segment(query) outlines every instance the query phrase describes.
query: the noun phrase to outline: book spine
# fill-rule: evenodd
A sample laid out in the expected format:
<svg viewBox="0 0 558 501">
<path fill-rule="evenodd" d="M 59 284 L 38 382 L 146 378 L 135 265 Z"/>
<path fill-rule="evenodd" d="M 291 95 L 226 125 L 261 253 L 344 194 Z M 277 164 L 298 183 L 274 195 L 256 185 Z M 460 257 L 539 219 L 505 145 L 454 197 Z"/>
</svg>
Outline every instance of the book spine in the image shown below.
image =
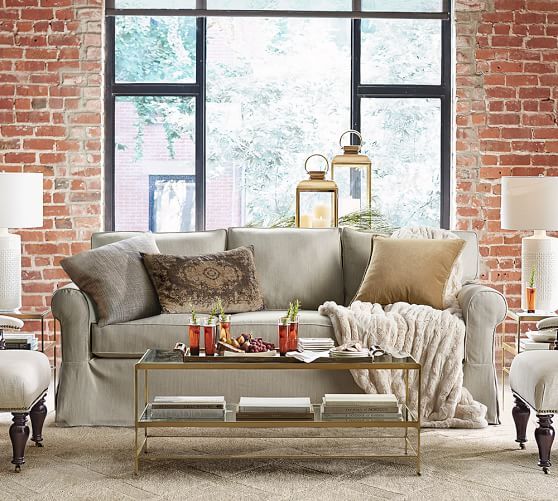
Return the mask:
<svg viewBox="0 0 558 501">
<path fill-rule="evenodd" d="M 23 350 L 34 350 L 38 347 L 36 346 L 32 346 L 31 344 L 27 343 L 18 343 L 6 342 L 6 349 Z"/>
<path fill-rule="evenodd" d="M 271 408 L 267 407 L 253 407 L 239 406 L 238 412 L 245 413 L 266 413 L 270 412 L 277 413 L 297 413 L 303 414 L 313 412 L 313 409 L 306 407 L 302 408 L 282 407 L 275 407 Z"/>
<path fill-rule="evenodd" d="M 373 419 L 400 419 L 402 414 L 396 413 L 368 413 L 370 412 L 362 413 L 357 413 L 322 413 L 322 418 L 335 419 L 356 419 L 360 418 Z"/>
<path fill-rule="evenodd" d="M 155 418 L 196 419 L 196 418 L 203 419 L 222 419 L 225 414 L 223 410 L 211 410 L 195 409 L 189 410 L 167 409 L 152 409 L 151 416 Z"/>
<path fill-rule="evenodd" d="M 189 410 L 224 410 L 226 406 L 222 405 L 200 404 L 196 404 L 192 405 L 179 403 L 174 404 L 170 403 L 152 403 L 152 410 L 159 409 L 166 409 Z"/>
<path fill-rule="evenodd" d="M 399 412 L 399 406 L 391 405 L 393 406 L 379 407 L 374 407 L 366 406 L 368 407 L 350 406 L 338 406 L 322 405 L 322 412 L 339 413 L 395 413 Z"/>
</svg>

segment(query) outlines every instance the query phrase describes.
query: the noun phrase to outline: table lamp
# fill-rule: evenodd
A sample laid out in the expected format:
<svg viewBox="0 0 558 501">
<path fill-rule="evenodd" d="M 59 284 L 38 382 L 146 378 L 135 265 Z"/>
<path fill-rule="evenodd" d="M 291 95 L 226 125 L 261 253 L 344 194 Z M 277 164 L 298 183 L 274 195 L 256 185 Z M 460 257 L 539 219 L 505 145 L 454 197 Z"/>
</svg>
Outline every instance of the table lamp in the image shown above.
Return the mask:
<svg viewBox="0 0 558 501">
<path fill-rule="evenodd" d="M 540 176 L 536 177 L 518 176 L 516 177 L 501 177 L 501 229 L 522 230 L 535 230 L 533 235 L 522 239 L 522 308 L 526 310 L 526 300 L 525 293 L 527 281 L 534 270 L 536 290 L 536 309 L 549 312 L 558 309 L 558 239 L 546 235 L 546 230 L 558 230 L 558 177 L 552 177 Z"/>
<path fill-rule="evenodd" d="M 9 233 L 7 228 L 27 228 L 43 226 L 43 173 L 0 173 L 0 312 L 11 312 L 18 311 L 21 306 L 21 240 L 19 235 Z"/>
</svg>

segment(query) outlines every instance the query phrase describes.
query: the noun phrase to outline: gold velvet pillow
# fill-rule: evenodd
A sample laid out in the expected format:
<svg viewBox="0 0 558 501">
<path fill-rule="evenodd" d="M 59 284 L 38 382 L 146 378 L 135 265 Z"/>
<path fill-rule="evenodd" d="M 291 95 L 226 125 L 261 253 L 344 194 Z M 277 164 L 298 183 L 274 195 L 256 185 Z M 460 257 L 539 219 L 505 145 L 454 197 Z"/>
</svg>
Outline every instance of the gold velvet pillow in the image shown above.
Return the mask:
<svg viewBox="0 0 558 501">
<path fill-rule="evenodd" d="M 445 288 L 454 264 L 465 244 L 464 240 L 458 239 L 437 240 L 423 239 L 393 239 L 377 237 L 374 240 L 372 253 L 368 267 L 360 287 L 353 301 L 357 300 L 385 305 L 400 302 L 427 305 L 437 309 L 443 309 L 443 301 Z"/>
</svg>

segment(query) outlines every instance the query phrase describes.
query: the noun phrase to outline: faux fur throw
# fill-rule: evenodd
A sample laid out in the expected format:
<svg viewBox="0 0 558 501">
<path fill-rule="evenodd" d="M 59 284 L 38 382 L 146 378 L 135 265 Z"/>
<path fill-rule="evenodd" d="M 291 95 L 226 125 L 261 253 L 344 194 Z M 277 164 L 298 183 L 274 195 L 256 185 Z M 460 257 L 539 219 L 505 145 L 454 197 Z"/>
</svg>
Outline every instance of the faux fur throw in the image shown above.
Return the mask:
<svg viewBox="0 0 558 501">
<path fill-rule="evenodd" d="M 464 428 L 479 428 L 487 426 L 485 406 L 473 400 L 468 390 L 463 387 L 463 376 L 462 363 L 464 352 L 465 325 L 461 318 L 449 310 L 439 311 L 428 306 L 396 303 L 382 309 L 381 305 L 355 301 L 348 309 L 333 302 L 325 302 L 318 311 L 331 319 L 338 344 L 357 340 L 367 347 L 378 345 L 385 349 L 410 353 L 422 366 L 422 396 L 420 412 L 423 426 L 441 428 L 457 427 Z M 403 371 L 389 370 L 352 370 L 352 374 L 357 384 L 367 393 L 394 393 L 400 401 L 404 401 L 405 393 Z M 412 390 L 416 385 L 416 371 L 409 371 L 410 397 L 410 408 L 416 411 L 418 402 L 417 392 Z"/>
</svg>

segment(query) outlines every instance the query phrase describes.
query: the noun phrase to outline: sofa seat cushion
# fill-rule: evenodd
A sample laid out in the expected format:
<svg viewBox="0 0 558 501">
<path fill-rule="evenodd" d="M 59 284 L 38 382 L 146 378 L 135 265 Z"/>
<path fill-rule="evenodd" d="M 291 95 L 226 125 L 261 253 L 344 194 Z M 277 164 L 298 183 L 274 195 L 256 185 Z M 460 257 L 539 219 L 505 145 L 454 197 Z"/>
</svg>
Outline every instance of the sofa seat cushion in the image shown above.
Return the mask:
<svg viewBox="0 0 558 501">
<path fill-rule="evenodd" d="M 47 356 L 40 352 L 24 350 L 0 350 L 0 411 L 17 411 L 24 412 L 29 410 L 41 396 L 45 394 L 50 382 L 50 364 Z"/>
<path fill-rule="evenodd" d="M 105 358 L 139 358 L 150 348 L 168 350 L 172 349 L 177 341 L 188 343 L 186 325 L 190 315 L 186 314 L 162 314 L 155 316 L 123 323 L 109 325 L 101 328 L 96 324 L 92 324 L 92 351 L 95 356 Z M 257 337 L 261 337 L 268 342 L 272 342 L 277 346 L 277 320 L 286 312 L 265 310 L 257 312 L 243 313 L 232 315 L 231 332 L 234 337 L 246 332 L 251 332 Z M 300 314 L 299 337 L 321 337 L 334 339 L 334 334 L 329 318 L 321 315 L 316 311 L 302 310 Z"/>
</svg>

